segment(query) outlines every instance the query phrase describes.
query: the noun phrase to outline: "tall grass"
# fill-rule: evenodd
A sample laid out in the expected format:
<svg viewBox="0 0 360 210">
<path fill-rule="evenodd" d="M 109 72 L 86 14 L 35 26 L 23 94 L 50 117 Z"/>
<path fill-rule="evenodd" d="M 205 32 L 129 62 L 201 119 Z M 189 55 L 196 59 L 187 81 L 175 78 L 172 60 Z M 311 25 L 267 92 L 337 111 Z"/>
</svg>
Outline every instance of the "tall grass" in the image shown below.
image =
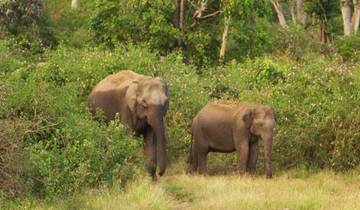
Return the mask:
<svg viewBox="0 0 360 210">
<path fill-rule="evenodd" d="M 301 170 L 293 170 L 284 173 L 270 180 L 262 177 L 216 176 L 191 176 L 183 174 L 165 177 L 154 183 L 145 178 L 141 178 L 127 185 L 125 190 L 115 189 L 90 190 L 84 193 L 80 193 L 71 198 L 52 203 L 23 202 L 19 207 L 29 209 L 195 209 L 240 209 L 244 210 L 249 209 L 275 209 L 301 210 L 316 209 L 342 209 L 347 210 L 360 209 L 360 178 L 357 174 L 360 172 L 356 171 L 345 174 L 337 174 L 328 171 L 324 171 L 319 173 L 311 173 Z"/>
</svg>

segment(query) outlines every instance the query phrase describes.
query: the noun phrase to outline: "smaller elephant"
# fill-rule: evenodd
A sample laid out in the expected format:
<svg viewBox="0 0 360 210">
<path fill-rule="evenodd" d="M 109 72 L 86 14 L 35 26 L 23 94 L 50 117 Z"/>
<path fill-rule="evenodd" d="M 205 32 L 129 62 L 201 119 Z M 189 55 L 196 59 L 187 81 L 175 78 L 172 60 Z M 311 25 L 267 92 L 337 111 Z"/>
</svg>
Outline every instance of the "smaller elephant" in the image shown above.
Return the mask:
<svg viewBox="0 0 360 210">
<path fill-rule="evenodd" d="M 272 148 L 273 132 L 275 124 L 275 114 L 272 106 L 257 104 L 242 104 L 234 102 L 217 101 L 207 104 L 196 116 L 193 120 L 191 130 L 193 142 L 192 141 L 190 156 L 190 171 L 197 171 L 201 174 L 207 174 L 206 160 L 208 152 L 222 152 L 227 153 L 237 151 L 238 155 L 238 168 L 240 175 L 246 172 L 255 173 L 259 150 L 258 142 L 258 138 L 262 138 L 264 145 L 265 170 L 267 178 L 272 178 L 271 159 L 271 152 Z"/>
<path fill-rule="evenodd" d="M 145 154 L 149 164 L 149 173 L 155 180 L 157 166 L 159 169 L 158 173 L 161 177 L 165 172 L 167 162 L 166 157 L 166 143 L 164 119 L 169 105 L 169 96 L 167 83 L 160 78 L 141 75 L 129 70 L 127 71 L 121 71 L 108 76 L 99 82 L 94 88 L 88 98 L 90 108 L 94 112 L 98 109 L 102 110 L 107 120 L 113 120 L 118 113 L 120 116 L 121 123 L 127 126 L 134 134 L 144 136 L 145 146 Z"/>
</svg>

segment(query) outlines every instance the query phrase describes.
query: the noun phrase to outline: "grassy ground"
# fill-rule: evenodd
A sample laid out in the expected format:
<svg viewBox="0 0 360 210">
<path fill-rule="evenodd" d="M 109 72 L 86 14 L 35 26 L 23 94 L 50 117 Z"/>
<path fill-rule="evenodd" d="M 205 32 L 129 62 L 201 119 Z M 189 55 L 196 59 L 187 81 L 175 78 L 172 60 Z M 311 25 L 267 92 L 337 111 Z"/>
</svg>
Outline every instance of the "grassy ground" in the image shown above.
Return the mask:
<svg viewBox="0 0 360 210">
<path fill-rule="evenodd" d="M 323 172 L 312 174 L 305 173 L 300 171 L 289 171 L 283 174 L 279 174 L 270 180 L 263 178 L 263 176 L 249 177 L 240 177 L 235 175 L 221 176 L 190 176 L 185 174 L 165 176 L 155 183 L 145 178 L 140 178 L 127 186 L 126 190 L 122 191 L 114 188 L 113 189 L 91 190 L 73 197 L 51 203 L 41 203 L 33 201 L 23 202 L 21 206 L 22 209 L 139 209 L 253 209 L 299 210 L 316 209 L 350 209 L 348 210 L 360 209 L 360 180 L 359 171 L 343 174 L 335 174 L 332 172 Z"/>
</svg>

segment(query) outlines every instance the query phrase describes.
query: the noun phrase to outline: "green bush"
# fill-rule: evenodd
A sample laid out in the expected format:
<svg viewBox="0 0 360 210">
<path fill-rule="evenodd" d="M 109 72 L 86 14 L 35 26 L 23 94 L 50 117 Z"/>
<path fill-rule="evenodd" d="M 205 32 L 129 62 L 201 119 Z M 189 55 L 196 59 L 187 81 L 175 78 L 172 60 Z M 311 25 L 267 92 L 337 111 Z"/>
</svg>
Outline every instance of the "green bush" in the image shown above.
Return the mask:
<svg viewBox="0 0 360 210">
<path fill-rule="evenodd" d="M 22 184 L 21 176 L 23 173 L 23 167 L 26 157 L 25 152 L 21 149 L 24 143 L 23 140 L 23 136 L 26 132 L 30 122 L 22 119 L 0 119 L 0 200 L 4 197 L 8 197 L 13 198 L 19 195 L 24 192 L 24 188 Z"/>
<path fill-rule="evenodd" d="M 42 6 L 43 6 L 42 2 L 38 0 L 26 1 L 22 0 L 12 1 L 5 0 L 7 1 L 1 1 L 0 6 L 0 16 L 1 26 L 5 28 L 8 31 L 13 34 L 17 34 L 26 30 L 35 30 L 38 25 L 38 22 L 42 13 Z"/>
<path fill-rule="evenodd" d="M 134 171 L 143 171 L 142 142 L 127 135 L 123 127 L 117 123 L 108 125 L 94 120 L 87 108 L 86 99 L 95 84 L 109 74 L 126 69 L 130 69 L 143 74 L 163 77 L 169 83 L 171 95 L 171 105 L 166 119 L 167 125 L 169 159 L 170 163 L 187 153 L 190 137 L 187 131 L 192 117 L 208 100 L 206 92 L 199 98 L 198 78 L 195 67 L 182 64 L 183 58 L 181 54 L 171 54 L 161 61 L 158 55 L 151 53 L 149 49 L 137 46 L 118 46 L 114 52 L 104 51 L 98 48 L 84 50 L 68 48 L 60 45 L 57 50 L 45 51 L 42 61 L 36 64 L 28 63 L 20 56 L 10 56 L 6 59 L 17 61 L 4 66 L 6 70 L 2 79 L 7 89 L 8 94 L 2 96 L 3 105 L 0 114 L 2 118 L 18 117 L 32 123 L 28 126 L 29 131 L 21 140 L 25 142 L 24 149 L 29 158 L 24 167 L 24 173 L 22 180 L 27 191 L 32 194 L 41 196 L 50 197 L 79 190 L 84 187 L 111 183 L 118 180 L 123 182 L 135 175 Z M 197 104 L 192 100 L 197 97 Z"/>
<path fill-rule="evenodd" d="M 195 66 L 183 63 L 184 56 L 180 51 L 162 57 L 143 46 L 133 45 L 116 46 L 113 51 L 98 48 L 74 49 L 61 45 L 55 50 L 45 50 L 41 63 L 27 63 L 25 59 L 15 53 L 4 54 L 8 49 L 5 44 L 0 42 L 0 53 L 5 59 L 0 79 L 4 83 L 0 88 L 7 88 L 0 96 L 0 119 L 20 119 L 20 125 L 24 124 L 28 131 L 21 138 L 25 154 L 29 157 L 24 166 L 21 178 L 27 192 L 45 196 L 69 193 L 87 187 L 116 182 L 124 182 L 139 172 L 144 172 L 141 140 L 127 135 L 123 127 L 117 122 L 106 124 L 100 120 L 96 121 L 89 112 L 86 103 L 86 98 L 96 83 L 106 76 L 119 70 L 130 69 L 142 74 L 162 77 L 168 82 L 170 90 L 170 106 L 165 120 L 168 139 L 168 157 L 170 165 L 177 161 L 186 159 L 189 153 L 191 120 L 204 105 L 210 101 L 218 99 L 226 99 L 252 103 L 263 103 L 272 105 L 277 112 L 278 120 L 274 142 L 273 159 L 275 170 L 285 169 L 297 165 L 319 168 L 329 168 L 344 171 L 356 166 L 360 163 L 359 148 L 358 111 L 360 81 L 353 65 L 346 65 L 326 57 L 308 56 L 307 62 L 296 62 L 290 57 L 259 57 L 255 59 L 247 59 L 242 63 L 230 62 L 220 66 L 213 66 L 199 71 Z M 216 161 L 233 159 L 235 164 L 236 153 Z"/>
<path fill-rule="evenodd" d="M 265 57 L 266 58 L 249 59 L 243 63 L 238 64 L 235 62 L 229 63 L 222 67 L 208 69 L 201 75 L 198 86 L 203 90 L 198 91 L 198 95 L 192 98 L 193 102 L 197 101 L 203 91 L 207 97 L 203 100 L 203 104 L 210 100 L 219 99 L 227 99 L 250 103 L 263 103 L 272 105 L 277 112 L 278 120 L 274 142 L 274 165 L 276 169 L 282 169 L 298 165 L 304 165 L 317 168 L 330 168 L 345 171 L 356 166 L 360 163 L 359 153 L 358 132 L 356 128 L 356 111 L 360 98 L 358 76 L 353 74 L 354 69 L 352 65 L 344 66 L 336 60 L 322 57 L 311 57 L 305 63 L 294 63 L 291 58 Z M 201 108 L 199 106 L 194 114 Z M 233 154 L 234 160 L 237 155 Z"/>
<path fill-rule="evenodd" d="M 93 44 L 91 34 L 89 29 L 90 27 L 90 16 L 94 13 L 95 9 L 95 3 L 88 1 L 83 1 L 79 2 L 79 6 L 74 12 L 70 7 L 71 4 L 65 1 L 48 0 L 44 5 L 44 12 L 48 18 L 48 24 L 51 28 L 51 31 L 56 40 L 58 40 L 67 46 L 78 48 L 84 47 Z"/>
<path fill-rule="evenodd" d="M 301 60 L 306 59 L 306 54 L 311 54 L 315 52 L 320 53 L 321 44 L 317 42 L 311 38 L 311 32 L 307 31 L 303 28 L 297 25 L 291 25 L 288 31 L 283 29 L 279 30 L 273 30 L 273 37 L 282 37 L 274 40 L 273 51 L 277 52 L 285 53 L 297 60 Z"/>
<path fill-rule="evenodd" d="M 84 187 L 105 184 L 110 184 L 114 182 L 124 182 L 137 174 L 142 165 L 142 151 L 141 147 L 142 141 L 128 135 L 123 126 L 116 122 L 107 125 L 102 122 L 94 121 L 86 105 L 86 98 L 92 87 L 105 76 L 117 69 L 114 63 L 115 57 L 111 53 L 99 52 L 98 50 L 80 51 L 71 50 L 60 47 L 57 51 L 48 53 L 44 63 L 36 65 L 25 65 L 12 71 L 6 71 L 4 81 L 9 94 L 4 95 L 2 101 L 4 105 L 1 110 L 0 116 L 7 118 L 19 117 L 26 122 L 31 122 L 26 133 L 18 138 L 19 142 L 24 142 L 23 149 L 29 157 L 23 170 L 22 180 L 27 191 L 40 196 L 52 196 L 76 191 Z"/>
<path fill-rule="evenodd" d="M 350 60 L 355 61 L 359 61 L 360 49 L 360 35 L 350 35 L 352 36 L 347 36 L 339 38 L 335 41 L 335 43 L 337 51 L 342 57 L 345 61 L 349 61 Z"/>
<path fill-rule="evenodd" d="M 24 64 L 24 60 L 18 55 L 12 51 L 11 45 L 13 44 L 13 40 L 3 40 L 5 41 L 0 41 L 0 61 L 1 59 L 0 66 L 0 79 L 5 77 L 5 73 L 6 74 L 9 72 L 15 71 L 17 69 L 23 66 Z"/>
<path fill-rule="evenodd" d="M 42 1 L 38 0 L 20 0 L 12 1 L 10 0 L 0 1 L 0 38 L 11 35 L 15 37 L 22 45 L 23 48 L 28 49 L 33 49 L 33 46 L 29 45 L 35 44 L 41 46 L 52 46 L 56 45 L 56 41 L 51 30 L 49 26 L 49 21 L 46 16 L 44 12 L 44 6 Z M 40 47 L 37 48 L 39 51 Z"/>
<path fill-rule="evenodd" d="M 120 42 L 147 43 L 153 48 L 164 52 L 173 48 L 178 34 L 177 30 L 169 23 L 174 9 L 174 7 L 171 1 L 138 1 L 140 0 L 122 1 L 117 2 L 106 0 L 96 0 L 96 14 L 92 17 L 91 24 L 91 28 L 94 34 L 94 38 L 97 42 L 106 44 L 108 46 L 113 47 Z"/>
<path fill-rule="evenodd" d="M 278 34 L 278 26 L 272 24 L 265 18 L 257 18 L 253 21 L 245 20 L 239 20 L 235 22 L 231 25 L 231 28 L 228 47 L 226 56 L 228 60 L 235 59 L 239 60 L 243 60 L 246 58 L 252 58 L 263 55 L 265 53 L 270 52 L 276 50 L 273 46 L 278 36 L 273 34 Z"/>
</svg>

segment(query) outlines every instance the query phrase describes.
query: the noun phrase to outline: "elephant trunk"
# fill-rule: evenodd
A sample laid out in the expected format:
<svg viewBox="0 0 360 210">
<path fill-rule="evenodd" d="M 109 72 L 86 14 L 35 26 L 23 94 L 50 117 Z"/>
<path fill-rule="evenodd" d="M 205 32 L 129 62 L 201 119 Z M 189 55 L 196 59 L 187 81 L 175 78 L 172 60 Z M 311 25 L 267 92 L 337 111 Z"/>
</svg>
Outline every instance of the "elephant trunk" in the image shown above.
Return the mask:
<svg viewBox="0 0 360 210">
<path fill-rule="evenodd" d="M 265 169 L 266 177 L 268 178 L 272 178 L 272 169 L 271 162 L 272 144 L 272 135 L 265 135 L 267 136 L 262 136 L 262 138 L 264 145 L 264 151 Z"/>
<path fill-rule="evenodd" d="M 158 173 L 161 177 L 165 172 L 167 159 L 166 161 L 166 139 L 165 134 L 164 123 L 163 119 L 164 115 L 163 108 L 161 107 L 156 107 L 155 110 L 149 119 L 149 122 L 155 133 L 156 139 L 153 140 L 157 142 L 156 151 L 157 155 L 157 162 L 159 169 L 159 173 Z"/>
</svg>

